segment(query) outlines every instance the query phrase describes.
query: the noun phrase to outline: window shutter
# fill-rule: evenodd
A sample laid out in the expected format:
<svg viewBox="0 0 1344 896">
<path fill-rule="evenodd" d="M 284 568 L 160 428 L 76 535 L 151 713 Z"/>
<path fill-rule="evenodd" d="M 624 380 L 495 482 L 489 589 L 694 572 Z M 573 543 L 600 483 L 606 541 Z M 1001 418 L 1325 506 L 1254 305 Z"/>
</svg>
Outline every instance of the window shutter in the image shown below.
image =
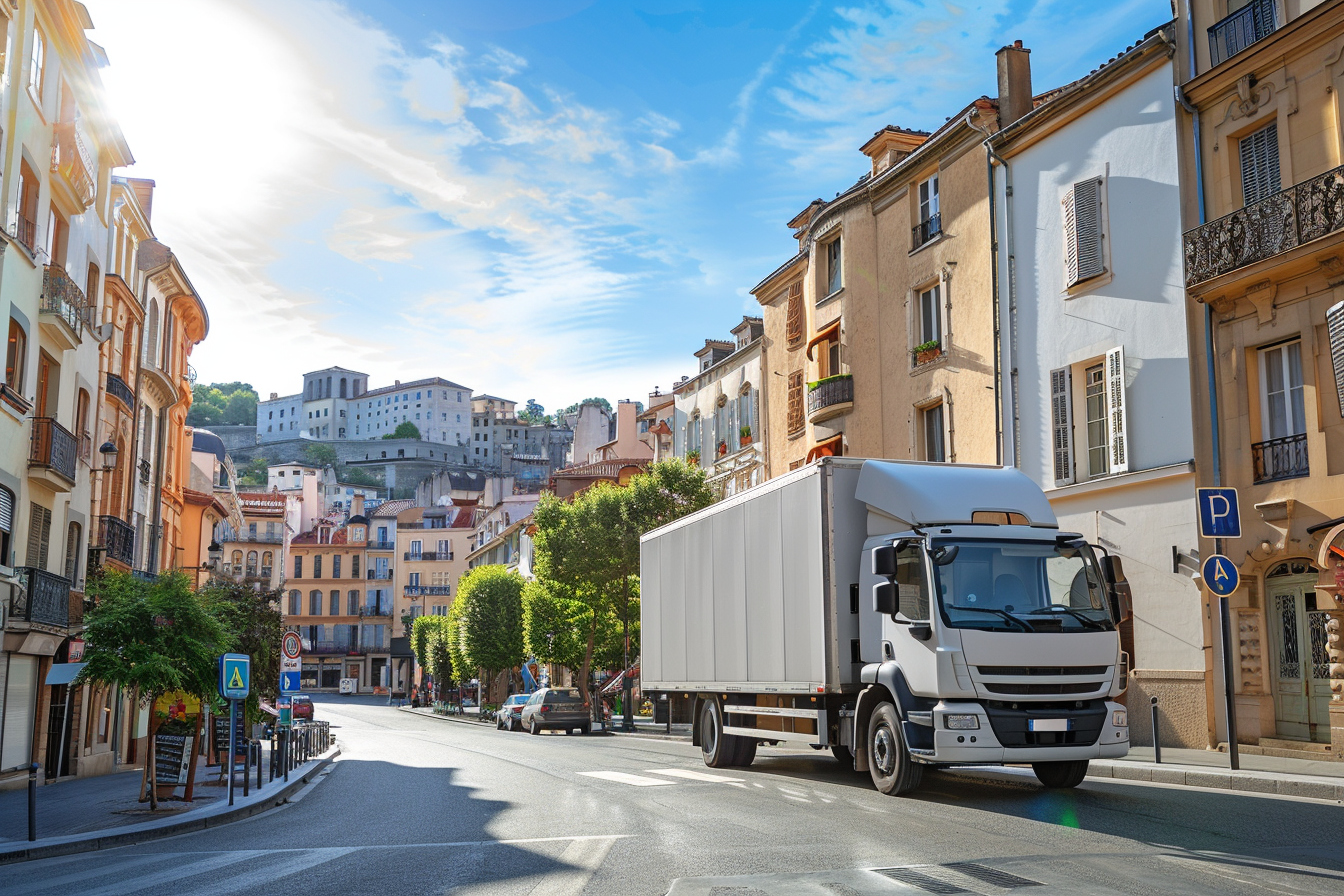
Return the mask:
<svg viewBox="0 0 1344 896">
<path fill-rule="evenodd" d="M 12 493 L 8 489 L 0 488 L 0 532 L 10 533 L 14 531 L 13 522 L 14 500 Z M 6 558 L 0 557 L 0 564 L 5 564 Z"/>
<path fill-rule="evenodd" d="M 1105 272 L 1102 238 L 1101 181 L 1095 178 L 1076 183 L 1064 199 L 1065 258 L 1067 275 L 1067 285 L 1071 286 L 1101 274 Z"/>
<path fill-rule="evenodd" d="M 803 372 L 801 370 L 790 373 L 787 386 L 787 428 L 790 433 L 797 432 L 803 429 L 804 423 Z"/>
<path fill-rule="evenodd" d="M 1243 204 L 1248 205 L 1271 196 L 1280 190 L 1280 171 L 1278 150 L 1277 127 L 1275 122 L 1243 138 L 1239 143 L 1243 196 Z"/>
<path fill-rule="evenodd" d="M 29 535 L 27 547 L 27 560 L 30 567 L 45 569 L 48 561 L 49 541 L 49 533 L 51 521 L 51 510 L 35 503 L 31 503 Z"/>
<path fill-rule="evenodd" d="M 1069 368 L 1060 368 L 1050 372 L 1053 462 L 1054 478 L 1057 485 L 1073 483 L 1073 465 L 1071 399 L 1071 377 Z"/>
<path fill-rule="evenodd" d="M 1334 371 L 1341 415 L 1344 416 L 1344 302 L 1339 302 L 1326 311 L 1327 328 L 1329 336 L 1331 357 Z M 0 506 L 0 528 L 3 528 L 3 508 Z M 3 505 L 4 494 L 0 491 L 0 504 Z"/>
<path fill-rule="evenodd" d="M 786 342 L 790 348 L 796 347 L 802 342 L 804 335 L 804 329 L 802 291 L 802 282 L 798 281 L 790 285 L 787 303 L 786 320 Z"/>
<path fill-rule="evenodd" d="M 1126 418 L 1125 386 L 1124 382 L 1125 372 L 1123 348 L 1118 347 L 1109 351 L 1106 356 L 1106 406 L 1109 442 L 1110 446 L 1110 473 L 1124 473 L 1129 470 Z"/>
</svg>

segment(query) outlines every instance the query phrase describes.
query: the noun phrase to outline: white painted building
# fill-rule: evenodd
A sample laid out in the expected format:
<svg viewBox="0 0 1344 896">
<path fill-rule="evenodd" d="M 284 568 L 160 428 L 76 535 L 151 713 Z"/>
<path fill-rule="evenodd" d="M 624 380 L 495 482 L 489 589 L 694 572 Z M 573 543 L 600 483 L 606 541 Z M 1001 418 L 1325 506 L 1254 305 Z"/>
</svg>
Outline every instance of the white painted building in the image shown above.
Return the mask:
<svg viewBox="0 0 1344 896">
<path fill-rule="evenodd" d="M 1200 590 L 1190 576 L 1198 566 L 1191 389 L 1183 288 L 1176 132 L 1169 34 L 1161 29 L 1087 77 L 1058 91 L 992 138 L 998 157 L 993 201 L 999 232 L 998 280 L 1002 335 L 1005 463 L 1014 463 L 1044 488 L 1063 527 L 1121 557 L 1135 596 L 1132 632 L 1121 630 L 1134 672 L 1128 705 L 1146 707 L 1150 694 L 1161 697 L 1164 743 L 1197 747 L 1207 745 Z M 1130 713 L 1137 743 L 1149 742 L 1147 712 Z"/>
<path fill-rule="evenodd" d="M 269 398 L 257 403 L 257 441 L 263 443 L 304 438 L 328 441 L 382 439 L 403 423 L 415 423 L 422 440 L 457 446 L 468 443 L 471 424 L 471 389 L 439 377 L 404 382 L 397 380 L 391 385 L 371 390 L 367 374 L 338 367 L 305 373 L 302 392 L 284 397 L 272 392 Z"/>
</svg>

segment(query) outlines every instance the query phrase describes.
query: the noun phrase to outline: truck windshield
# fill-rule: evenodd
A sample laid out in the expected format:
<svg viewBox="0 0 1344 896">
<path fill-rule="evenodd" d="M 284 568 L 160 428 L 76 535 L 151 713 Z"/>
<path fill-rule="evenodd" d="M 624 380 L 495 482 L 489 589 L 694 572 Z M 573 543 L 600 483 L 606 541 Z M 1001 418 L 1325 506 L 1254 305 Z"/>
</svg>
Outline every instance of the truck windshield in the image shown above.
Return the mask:
<svg viewBox="0 0 1344 896">
<path fill-rule="evenodd" d="M 1089 547 L 1035 542 L 993 541 L 937 541 L 933 553 L 950 559 L 933 565 L 943 621 L 951 627 L 998 631 L 1043 632 L 1113 630 L 1114 626 L 1097 566 Z M 956 552 L 937 550 L 956 546 Z"/>
</svg>

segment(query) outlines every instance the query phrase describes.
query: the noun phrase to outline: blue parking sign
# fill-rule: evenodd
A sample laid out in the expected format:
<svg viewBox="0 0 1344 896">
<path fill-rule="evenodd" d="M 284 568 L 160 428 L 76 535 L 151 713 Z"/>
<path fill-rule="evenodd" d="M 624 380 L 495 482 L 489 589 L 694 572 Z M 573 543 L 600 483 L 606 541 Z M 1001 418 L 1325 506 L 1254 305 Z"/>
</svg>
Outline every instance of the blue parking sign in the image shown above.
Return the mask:
<svg viewBox="0 0 1344 896">
<path fill-rule="evenodd" d="M 1198 513 L 1200 536 L 1208 538 L 1241 538 L 1241 531 L 1237 493 L 1235 488 L 1210 488 L 1197 488 Z"/>
<path fill-rule="evenodd" d="M 1239 572 L 1237 568 L 1227 556 L 1215 554 L 1208 557 L 1202 565 L 1201 575 L 1207 587 L 1217 596 L 1225 597 L 1233 593 L 1239 585 Z"/>
</svg>

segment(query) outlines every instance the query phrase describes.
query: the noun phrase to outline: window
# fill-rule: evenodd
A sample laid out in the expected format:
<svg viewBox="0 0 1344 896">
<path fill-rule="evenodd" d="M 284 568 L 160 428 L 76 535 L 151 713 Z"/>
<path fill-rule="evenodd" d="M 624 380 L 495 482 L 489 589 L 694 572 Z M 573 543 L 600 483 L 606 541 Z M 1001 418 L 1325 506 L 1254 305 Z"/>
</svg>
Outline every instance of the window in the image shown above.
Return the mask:
<svg viewBox="0 0 1344 896">
<path fill-rule="evenodd" d="M 940 402 L 920 410 L 920 416 L 923 445 L 923 459 L 932 462 L 946 462 L 944 404 Z"/>
<path fill-rule="evenodd" d="M 358 615 L 359 611 L 359 602 L 360 592 L 357 590 L 349 590 L 347 597 L 347 615 Z"/>
<path fill-rule="evenodd" d="M 309 615 L 321 615 L 322 609 L 322 601 L 323 595 L 320 590 L 311 590 L 309 597 Z"/>
<path fill-rule="evenodd" d="M 32 252 L 36 246 L 36 227 L 40 181 L 24 160 L 20 165 L 19 202 L 19 215 L 16 224 L 16 235 L 19 241 Z"/>
<path fill-rule="evenodd" d="M 898 591 L 898 612 L 907 619 L 914 621 L 928 620 L 930 611 L 930 592 L 924 566 L 925 552 L 922 547 L 907 543 L 897 553 L 897 569 L 895 579 Z"/>
<path fill-rule="evenodd" d="M 415 572 L 408 575 L 408 585 L 412 587 L 416 587 L 420 586 L 420 572 Z"/>
<path fill-rule="evenodd" d="M 27 566 L 45 570 L 48 560 L 50 531 L 52 515 L 51 510 L 36 503 L 30 503 L 30 518 L 27 549 Z"/>
<path fill-rule="evenodd" d="M 1106 392 L 1105 373 L 1102 363 L 1085 370 L 1085 392 L 1088 464 L 1089 476 L 1093 477 L 1107 474 L 1109 470 L 1109 459 L 1110 451 L 1108 433 L 1108 417 L 1106 407 Z"/>
<path fill-rule="evenodd" d="M 421 557 L 423 550 L 423 542 L 420 540 L 412 540 L 410 543 L 410 551 L 411 559 L 418 559 Z"/>
<path fill-rule="evenodd" d="M 64 573 L 65 577 L 74 585 L 78 582 L 79 574 L 79 563 L 81 551 L 81 525 L 76 522 L 70 522 L 68 526 Z"/>
<path fill-rule="evenodd" d="M 1261 350 L 1259 354 L 1261 384 L 1261 432 L 1264 441 L 1300 435 L 1306 432 L 1301 350 L 1300 340 Z"/>
<path fill-rule="evenodd" d="M 1103 358 L 1078 365 L 1077 375 L 1081 382 L 1081 392 L 1076 399 L 1082 402 L 1085 429 L 1082 450 L 1086 452 L 1086 461 L 1080 465 L 1075 461 L 1073 432 L 1074 370 L 1062 368 L 1050 372 L 1050 408 L 1052 431 L 1053 472 L 1056 486 L 1074 482 L 1076 470 L 1083 469 L 1088 478 L 1122 473 L 1129 471 L 1123 349 L 1119 347 L 1108 352 Z"/>
<path fill-rule="evenodd" d="M 300 580 L 303 576 L 302 572 L 303 564 L 303 559 L 302 555 L 297 555 L 294 557 L 293 572 L 293 577 Z"/>
<path fill-rule="evenodd" d="M 337 616 L 341 614 L 340 603 L 341 592 L 338 590 L 331 590 L 329 597 L 329 615 Z"/>
<path fill-rule="evenodd" d="M 825 245 L 827 284 L 826 296 L 833 294 L 842 288 L 842 255 L 841 236 L 837 237 Z"/>
<path fill-rule="evenodd" d="M 20 323 L 12 317 L 9 322 L 5 377 L 5 385 L 20 397 L 24 388 L 24 375 L 26 367 L 27 351 L 27 335 Z"/>
<path fill-rule="evenodd" d="M 301 593 L 297 590 L 292 590 L 289 592 L 288 611 L 288 615 L 297 615 L 301 614 L 302 598 Z"/>
<path fill-rule="evenodd" d="M 11 566 L 10 554 L 14 523 L 15 496 L 10 490 L 4 487 L 0 487 L 0 566 Z"/>
<path fill-rule="evenodd" d="M 1281 189 L 1277 127 L 1275 122 L 1240 139 L 1239 144 L 1240 164 L 1243 200 L 1244 205 L 1249 205 L 1272 195 Z"/>
<path fill-rule="evenodd" d="M 1069 368 L 1062 368 L 1050 372 L 1053 467 L 1054 477 L 1056 485 L 1072 483 L 1074 466 L 1072 454 L 1072 404 L 1070 398 L 1072 380 Z"/>
<path fill-rule="evenodd" d="M 918 248 L 941 233 L 941 217 L 939 207 L 939 181 L 938 174 L 932 176 L 918 185 L 919 223 L 915 226 L 913 236 L 913 247 Z"/>
<path fill-rule="evenodd" d="M 312 577 L 316 579 L 320 579 L 323 577 L 322 572 L 322 555 L 315 555 L 313 558 L 313 568 Z"/>
<path fill-rule="evenodd" d="M 256 577 L 258 573 L 258 552 L 254 550 L 247 552 L 246 565 L 246 575 L 250 577 Z"/>
<path fill-rule="evenodd" d="M 942 333 L 941 286 L 936 284 L 928 289 L 920 291 L 918 295 L 918 344 L 933 347 L 930 343 L 936 343 L 941 347 Z"/>
<path fill-rule="evenodd" d="M 339 579 L 341 576 L 341 562 L 342 558 L 341 555 L 335 555 L 332 559 L 332 579 Z"/>
<path fill-rule="evenodd" d="M 1075 183 L 1063 199 L 1063 225 L 1065 240 L 1066 285 L 1070 287 L 1106 272 L 1103 245 L 1102 179 L 1094 178 Z"/>
<path fill-rule="evenodd" d="M 45 80 L 45 57 L 46 53 L 45 38 L 40 30 L 35 30 L 31 55 L 28 87 L 39 107 L 42 103 Z"/>
<path fill-rule="evenodd" d="M 805 328 L 802 293 L 802 281 L 797 281 L 789 286 L 786 310 L 786 340 L 789 348 L 796 348 L 803 340 Z"/>
<path fill-rule="evenodd" d="M 804 375 L 802 369 L 790 373 L 787 382 L 787 429 L 790 434 L 801 432 L 804 427 L 804 398 L 803 394 L 804 382 Z"/>
</svg>

